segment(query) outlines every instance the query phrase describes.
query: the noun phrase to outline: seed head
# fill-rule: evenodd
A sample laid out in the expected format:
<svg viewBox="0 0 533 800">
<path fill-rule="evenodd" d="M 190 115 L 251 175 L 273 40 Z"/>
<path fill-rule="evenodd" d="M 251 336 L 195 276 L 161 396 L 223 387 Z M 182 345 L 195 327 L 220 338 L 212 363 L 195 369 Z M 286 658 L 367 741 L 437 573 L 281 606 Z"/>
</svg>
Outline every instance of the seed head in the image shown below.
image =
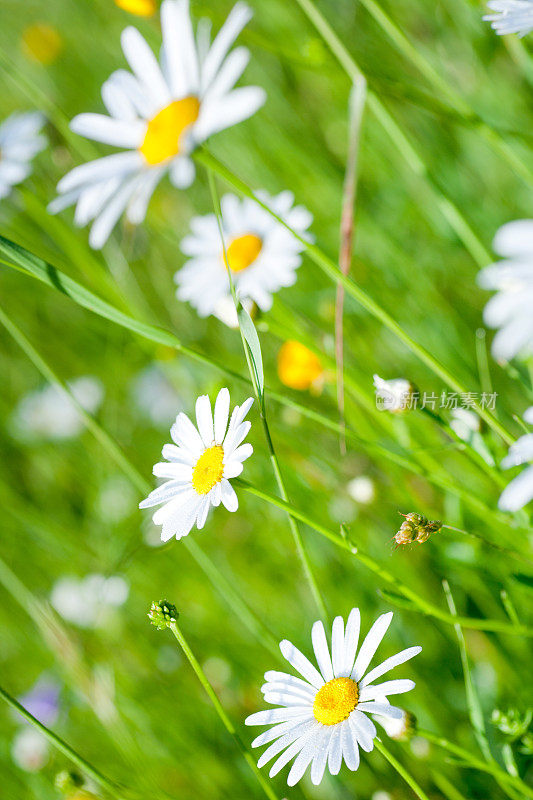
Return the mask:
<svg viewBox="0 0 533 800">
<path fill-rule="evenodd" d="M 155 602 L 152 603 L 148 616 L 151 623 L 159 630 L 161 630 L 176 622 L 179 616 L 176 607 L 172 604 L 165 600 L 161 600 L 159 603 Z"/>
<path fill-rule="evenodd" d="M 426 542 L 432 533 L 440 532 L 442 525 L 442 521 L 432 521 L 415 512 L 411 512 L 405 515 L 401 514 L 405 518 L 394 538 L 398 545 L 407 545 L 416 542 L 420 544 Z"/>
</svg>

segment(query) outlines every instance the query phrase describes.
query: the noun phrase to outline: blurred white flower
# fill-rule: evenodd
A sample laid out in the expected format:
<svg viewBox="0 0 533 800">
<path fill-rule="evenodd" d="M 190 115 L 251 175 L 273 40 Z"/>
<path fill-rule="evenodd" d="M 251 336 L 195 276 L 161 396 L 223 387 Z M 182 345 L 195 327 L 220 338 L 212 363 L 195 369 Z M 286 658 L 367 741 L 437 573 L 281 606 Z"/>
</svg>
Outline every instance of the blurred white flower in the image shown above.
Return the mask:
<svg viewBox="0 0 533 800">
<path fill-rule="evenodd" d="M 533 499 L 533 432 L 521 437 L 510 446 L 507 457 L 502 461 L 501 466 L 505 469 L 525 464 L 529 464 L 505 489 L 499 499 L 498 505 L 501 510 L 508 511 L 516 511 L 522 508 Z M 524 412 L 524 419 L 528 424 L 533 425 L 533 405 Z"/>
<path fill-rule="evenodd" d="M 131 484 L 123 475 L 111 475 L 104 483 L 99 492 L 97 503 L 101 517 L 111 522 L 118 523 L 130 515 L 137 506 L 136 499 L 136 493 Z"/>
<path fill-rule="evenodd" d="M 54 584 L 51 594 L 50 601 L 55 610 L 65 619 L 83 628 L 92 628 L 103 624 L 109 611 L 122 605 L 127 599 L 129 592 L 129 587 L 125 580 L 118 576 L 105 577 L 99 574 L 91 574 L 81 579 L 71 576 L 62 577 Z"/>
<path fill-rule="evenodd" d="M 240 298 L 256 303 L 261 310 L 266 311 L 272 306 L 272 295 L 281 288 L 294 284 L 304 245 L 257 203 L 248 198 L 240 199 L 233 195 L 225 195 L 221 202 L 223 231 L 227 255 L 236 291 Z M 192 233 L 182 240 L 181 249 L 189 258 L 184 267 L 176 273 L 175 280 L 178 285 L 177 295 L 179 299 L 190 302 L 201 317 L 214 314 L 224 321 L 228 316 L 232 324 L 236 319 L 229 309 L 228 301 L 232 301 L 219 230 L 215 214 L 191 219 Z M 286 191 L 272 198 L 264 192 L 257 192 L 257 196 L 301 235 L 309 238 L 306 232 L 312 221 L 312 216 L 303 206 L 295 206 L 292 192 Z"/>
<path fill-rule="evenodd" d="M 230 397 L 228 389 L 224 388 L 218 393 L 213 415 L 208 395 L 198 397 L 196 404 L 197 429 L 186 414 L 180 413 L 170 431 L 174 444 L 167 444 L 163 447 L 162 456 L 169 461 L 156 464 L 153 469 L 153 475 L 169 479 L 139 504 L 140 509 L 163 504 L 153 515 L 153 523 L 162 526 L 161 539 L 165 542 L 174 536 L 179 539 L 187 535 L 195 523 L 199 530 L 203 528 L 211 505 L 216 507 L 222 502 L 228 511 L 236 511 L 238 507 L 238 498 L 228 479 L 236 477 L 242 472 L 244 461 L 254 452 L 251 444 L 242 444 L 250 429 L 251 423 L 244 420 L 254 400 L 249 397 L 242 405 L 234 408 L 228 428 Z"/>
<path fill-rule="evenodd" d="M 533 352 L 533 220 L 518 220 L 506 224 L 499 229 L 493 243 L 493 249 L 504 259 L 483 269 L 478 276 L 478 282 L 481 287 L 488 290 L 494 290 L 498 293 L 488 301 L 484 311 L 484 320 L 489 327 L 499 328 L 492 345 L 492 353 L 497 360 L 508 361 L 516 356 L 530 356 Z"/>
<path fill-rule="evenodd" d="M 466 442 L 492 467 L 495 463 L 493 456 L 485 442 L 481 432 L 482 429 L 480 417 L 474 412 L 465 408 L 458 407 L 452 410 L 451 414 L 450 427 L 461 440 Z"/>
<path fill-rule="evenodd" d="M 134 379 L 131 386 L 131 396 L 137 408 L 154 426 L 168 426 L 176 416 L 176 410 L 180 404 L 180 397 L 161 369 L 155 364 L 150 364 L 141 371 Z"/>
<path fill-rule="evenodd" d="M 395 413 L 400 413 L 410 408 L 411 402 L 413 396 L 414 388 L 408 380 L 402 378 L 389 380 L 384 380 L 374 373 L 373 380 L 376 393 L 376 401 L 377 407 L 381 410 L 386 410 Z"/>
<path fill-rule="evenodd" d="M 102 248 L 124 210 L 130 223 L 139 225 L 144 219 L 151 196 L 161 178 L 168 172 L 172 183 L 180 189 L 193 183 L 195 172 L 191 152 L 213 134 L 240 122 L 253 115 L 265 101 L 265 91 L 257 87 L 233 88 L 248 63 L 249 51 L 241 46 L 229 52 L 235 40 L 251 17 L 251 10 L 242 2 L 237 3 L 211 44 L 210 21 L 200 20 L 195 39 L 189 11 L 189 0 L 163 0 L 161 7 L 162 48 L 160 62 L 137 29 L 129 27 L 123 31 L 121 41 L 123 52 L 132 72 L 122 69 L 114 72 L 102 88 L 102 98 L 110 116 L 90 113 L 77 115 L 70 125 L 76 133 L 99 142 L 127 149 L 75 168 L 58 183 L 59 196 L 50 206 L 52 214 L 76 203 L 75 223 L 81 227 L 93 221 L 89 241 L 93 248 Z"/>
<path fill-rule="evenodd" d="M 367 476 L 358 476 L 350 481 L 347 486 L 348 493 L 354 501 L 360 504 L 371 504 L 375 498 L 375 485 L 371 478 Z"/>
<path fill-rule="evenodd" d="M 35 155 L 44 149 L 47 144 L 46 137 L 40 133 L 45 123 L 45 117 L 39 112 L 12 113 L 5 121 L 0 124 L 0 199 L 7 197 L 11 191 L 12 187 L 26 179 L 31 172 L 31 162 Z"/>
<path fill-rule="evenodd" d="M 49 745 L 47 740 L 44 735 L 32 727 L 24 727 L 17 732 L 13 740 L 11 750 L 12 759 L 18 767 L 28 772 L 37 772 L 45 766 L 49 758 Z"/>
<path fill-rule="evenodd" d="M 487 14 L 482 18 L 486 21 L 490 21 L 493 29 L 500 35 L 516 33 L 523 37 L 533 29 L 533 0 L 490 0 L 487 4 L 488 8 L 495 12 L 494 14 Z"/>
<path fill-rule="evenodd" d="M 40 438 L 56 440 L 76 437 L 84 427 L 83 420 L 71 399 L 55 385 L 47 385 L 42 388 L 28 394 L 19 403 L 13 414 L 14 432 L 21 438 Z M 103 384 L 97 379 L 90 376 L 84 376 L 68 382 L 68 387 L 80 405 L 89 413 L 95 413 L 101 404 L 104 394 Z"/>
<path fill-rule="evenodd" d="M 276 671 L 265 672 L 265 683 L 262 687 L 265 702 L 279 707 L 254 713 L 245 720 L 246 725 L 270 725 L 269 729 L 252 741 L 252 748 L 271 743 L 258 760 L 258 768 L 276 758 L 269 774 L 272 778 L 294 758 L 287 780 L 289 786 L 296 785 L 311 764 L 311 780 L 316 786 L 321 782 L 326 765 L 333 776 L 339 773 L 343 759 L 350 770 L 355 771 L 359 765 L 359 746 L 367 753 L 373 749 L 377 732 L 369 714 L 401 719 L 403 711 L 389 704 L 387 696 L 411 691 L 415 684 L 409 679 L 390 680 L 377 684 L 372 683 L 395 667 L 409 660 L 421 651 L 421 646 L 410 647 L 390 657 L 368 672 L 368 668 L 392 620 L 392 613 L 383 614 L 375 622 L 358 650 L 360 627 L 360 611 L 355 607 L 349 615 L 345 629 L 343 617 L 336 617 L 333 623 L 330 651 L 322 621 L 315 622 L 312 629 L 312 642 L 319 670 L 287 639 L 280 643 L 281 653 L 302 678 Z"/>
</svg>

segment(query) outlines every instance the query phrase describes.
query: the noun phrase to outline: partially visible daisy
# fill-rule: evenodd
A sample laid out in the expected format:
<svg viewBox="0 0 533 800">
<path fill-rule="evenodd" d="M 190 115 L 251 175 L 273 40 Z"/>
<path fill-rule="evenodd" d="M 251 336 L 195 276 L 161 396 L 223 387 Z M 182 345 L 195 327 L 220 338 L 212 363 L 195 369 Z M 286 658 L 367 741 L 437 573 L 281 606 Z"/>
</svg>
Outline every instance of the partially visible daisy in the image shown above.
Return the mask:
<svg viewBox="0 0 533 800">
<path fill-rule="evenodd" d="M 401 378 L 397 379 L 385 380 L 374 374 L 373 379 L 375 389 L 377 407 L 381 410 L 386 410 L 395 413 L 401 413 L 411 408 L 416 390 L 408 380 Z"/>
<path fill-rule="evenodd" d="M 387 735 L 392 739 L 399 741 L 405 741 L 411 738 L 414 734 L 416 730 L 417 721 L 415 716 L 411 712 L 401 709 L 403 715 L 399 718 L 381 717 L 378 715 L 374 715 L 374 720 L 380 724 L 384 729 Z"/>
<path fill-rule="evenodd" d="M 353 500 L 358 503 L 364 505 L 372 503 L 375 499 L 376 493 L 375 485 L 373 481 L 369 476 L 362 475 L 352 479 L 347 486 L 348 493 Z"/>
<path fill-rule="evenodd" d="M 493 243 L 493 249 L 504 259 L 483 269 L 478 276 L 478 283 L 483 289 L 494 290 L 498 293 L 488 301 L 484 311 L 484 320 L 490 327 L 500 329 L 493 340 L 492 353 L 498 361 L 508 361 L 518 355 L 525 357 L 533 355 L 533 315 L 530 311 L 533 307 L 533 220 L 525 219 L 507 223 L 498 230 Z"/>
<path fill-rule="evenodd" d="M 45 117 L 39 112 L 15 112 L 0 124 L 0 199 L 7 197 L 14 186 L 25 180 L 31 172 L 31 162 L 35 155 L 44 149 L 47 144 L 46 137 L 40 133 L 45 123 Z"/>
<path fill-rule="evenodd" d="M 304 246 L 280 223 L 254 201 L 248 198 L 240 199 L 233 195 L 225 195 L 221 200 L 222 222 L 227 256 L 237 294 L 244 300 L 252 301 L 264 312 L 272 307 L 272 295 L 281 288 L 294 284 Z M 191 233 L 181 242 L 181 249 L 189 258 L 184 267 L 176 273 L 175 280 L 178 285 L 177 295 L 179 299 L 190 302 L 201 317 L 212 315 L 223 317 L 221 311 L 231 299 L 229 282 L 217 220 L 214 214 L 191 219 Z M 257 192 L 257 196 L 300 235 L 310 239 L 307 230 L 312 221 L 312 215 L 303 206 L 294 206 L 294 195 L 289 191 L 285 191 L 272 198 L 264 192 Z"/>
<path fill-rule="evenodd" d="M 311 763 L 311 780 L 316 785 L 320 784 L 327 764 L 329 772 L 334 775 L 339 773 L 343 759 L 350 770 L 355 771 L 359 765 L 359 747 L 368 752 L 372 751 L 377 732 L 369 715 L 379 714 L 381 718 L 401 719 L 403 711 L 389 704 L 387 696 L 407 692 L 415 686 L 414 682 L 406 679 L 391 680 L 376 684 L 376 679 L 418 654 L 422 647 L 409 647 L 366 672 L 392 620 L 392 611 L 378 618 L 357 651 L 360 628 L 360 611 L 355 607 L 350 613 L 345 628 L 343 618 L 336 616 L 332 628 L 331 653 L 322 622 L 315 622 L 312 629 L 312 642 L 319 670 L 296 648 L 286 639 L 279 644 L 282 654 L 302 678 L 276 671 L 267 671 L 262 689 L 265 701 L 278 707 L 253 714 L 246 719 L 246 725 L 268 725 L 272 726 L 252 742 L 253 747 L 271 743 L 258 762 L 259 768 L 277 756 L 269 774 L 272 778 L 294 758 L 287 780 L 289 786 L 297 784 Z"/>
<path fill-rule="evenodd" d="M 120 8 L 133 14 L 138 16 L 147 17 L 152 16 L 155 12 L 157 8 L 156 0 L 115 0 L 116 5 Z"/>
<path fill-rule="evenodd" d="M 483 20 L 490 21 L 493 29 L 500 35 L 516 33 L 523 37 L 533 29 L 533 0 L 490 0 L 487 4 L 488 8 L 497 13 L 484 15 Z"/>
<path fill-rule="evenodd" d="M 252 444 L 242 444 L 252 425 L 245 418 L 253 402 L 253 398 L 248 398 L 242 405 L 234 407 L 228 427 L 230 396 L 227 388 L 222 388 L 218 394 L 213 413 L 208 395 L 198 397 L 196 404 L 197 429 L 186 414 L 180 413 L 170 431 L 174 444 L 166 444 L 161 453 L 167 461 L 156 464 L 153 469 L 153 475 L 169 479 L 139 504 L 141 509 L 163 504 L 153 515 L 153 523 L 162 526 L 161 539 L 165 542 L 175 535 L 178 540 L 187 535 L 196 522 L 198 529 L 203 529 L 210 507 L 223 504 L 228 511 L 236 511 L 238 507 L 237 496 L 229 481 L 243 471 L 243 463 L 253 452 Z"/>
<path fill-rule="evenodd" d="M 36 772 L 43 768 L 48 761 L 50 748 L 47 740 L 44 735 L 34 728 L 17 714 L 16 717 L 20 727 L 13 740 L 11 748 L 11 754 L 14 762 L 22 769 L 28 772 Z M 60 687 L 56 682 L 47 677 L 41 677 L 31 690 L 19 699 L 21 705 L 40 722 L 48 727 L 54 724 L 59 714 L 59 701 Z"/>
<path fill-rule="evenodd" d="M 44 65 L 52 64 L 59 56 L 63 48 L 63 40 L 58 30 L 52 26 L 42 22 L 37 22 L 26 27 L 22 33 L 21 42 L 23 52 L 32 60 Z"/>
<path fill-rule="evenodd" d="M 510 446 L 508 456 L 502 461 L 501 466 L 505 469 L 525 464 L 529 465 L 516 477 L 510 483 L 503 492 L 499 499 L 498 505 L 501 510 L 508 511 L 517 511 L 529 503 L 533 498 L 533 432 L 521 437 Z M 533 425 L 533 405 L 524 412 L 524 419 L 528 424 Z"/>
<path fill-rule="evenodd" d="M 50 746 L 45 736 L 33 727 L 23 727 L 18 730 L 13 740 L 11 748 L 11 755 L 13 760 L 17 766 L 27 772 L 32 773 L 36 772 L 43 768 L 48 762 L 50 753 Z"/>
<path fill-rule="evenodd" d="M 126 581 L 120 576 L 111 576 L 107 577 L 99 574 L 90 574 L 81 579 L 73 576 L 66 576 L 59 578 L 53 586 L 50 598 L 51 605 L 64 619 L 82 628 L 95 628 L 104 623 L 110 612 L 124 604 L 129 594 L 129 587 Z"/>
<path fill-rule="evenodd" d="M 281 382 L 290 388 L 301 390 L 313 389 L 318 391 L 322 388 L 324 380 L 324 368 L 319 358 L 310 350 L 298 341 L 289 340 L 283 344 L 278 354 L 277 363 L 278 376 Z"/>
<path fill-rule="evenodd" d="M 253 115 L 265 101 L 265 92 L 259 87 L 233 88 L 249 61 L 248 49 L 241 47 L 229 52 L 236 38 L 251 17 L 250 9 L 242 2 L 237 2 L 212 44 L 210 40 L 210 22 L 200 20 L 195 38 L 190 17 L 188 0 L 164 0 L 161 6 L 162 48 L 160 62 L 137 29 L 129 27 L 123 31 L 121 41 L 124 54 L 132 71 L 118 70 L 102 86 L 102 98 L 110 116 L 90 113 L 77 115 L 70 125 L 75 133 L 124 150 L 75 168 L 58 183 L 59 197 L 49 206 L 52 214 L 76 203 L 75 222 L 79 227 L 93 222 L 89 239 L 92 248 L 101 248 L 124 211 L 130 224 L 140 224 L 144 219 L 151 196 L 160 179 L 168 172 L 172 183 L 180 189 L 193 183 L 195 172 L 191 152 L 213 134 L 240 122 Z"/>
<path fill-rule="evenodd" d="M 20 401 L 13 415 L 14 432 L 22 439 L 39 438 L 54 440 L 68 439 L 76 436 L 84 429 L 84 422 L 77 408 L 67 395 L 54 385 L 47 385 L 28 394 Z M 68 386 L 75 398 L 88 413 L 94 414 L 101 404 L 104 393 L 103 386 L 99 380 L 91 376 L 84 376 L 68 382 Z"/>
</svg>

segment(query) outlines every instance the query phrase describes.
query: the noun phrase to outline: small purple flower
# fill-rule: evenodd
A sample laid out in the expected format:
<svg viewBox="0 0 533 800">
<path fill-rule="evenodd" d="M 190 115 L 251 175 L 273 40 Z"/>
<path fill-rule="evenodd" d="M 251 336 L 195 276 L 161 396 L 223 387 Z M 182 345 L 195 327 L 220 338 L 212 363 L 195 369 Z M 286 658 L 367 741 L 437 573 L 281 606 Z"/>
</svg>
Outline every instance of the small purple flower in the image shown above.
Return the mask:
<svg viewBox="0 0 533 800">
<path fill-rule="evenodd" d="M 44 725 L 48 726 L 54 723 L 58 717 L 59 709 L 59 701 L 60 687 L 56 682 L 49 678 L 40 678 L 31 690 L 23 696 L 19 697 L 19 701 L 24 707 L 28 711 L 40 722 Z"/>
</svg>

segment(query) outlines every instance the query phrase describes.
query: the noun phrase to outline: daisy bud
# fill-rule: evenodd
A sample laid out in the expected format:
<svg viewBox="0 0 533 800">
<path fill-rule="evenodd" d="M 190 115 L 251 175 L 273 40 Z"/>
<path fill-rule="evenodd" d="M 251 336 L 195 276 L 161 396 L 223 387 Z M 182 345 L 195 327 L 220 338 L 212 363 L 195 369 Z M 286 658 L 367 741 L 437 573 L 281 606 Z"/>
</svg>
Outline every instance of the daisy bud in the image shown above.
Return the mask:
<svg viewBox="0 0 533 800">
<path fill-rule="evenodd" d="M 407 545 L 416 541 L 421 544 L 427 541 L 432 533 L 440 531 L 442 527 L 442 521 L 432 521 L 417 513 L 412 512 L 404 516 L 405 519 L 394 538 L 398 545 Z"/>
<path fill-rule="evenodd" d="M 159 603 L 153 602 L 148 615 L 151 623 L 159 630 L 169 627 L 176 622 L 179 616 L 176 607 L 172 604 L 165 600 L 161 600 Z"/>
<path fill-rule="evenodd" d="M 379 720 L 388 736 L 392 739 L 398 741 L 408 741 L 415 735 L 417 728 L 417 718 L 411 711 L 402 710 L 403 712 L 401 719 L 387 719 Z"/>
</svg>

